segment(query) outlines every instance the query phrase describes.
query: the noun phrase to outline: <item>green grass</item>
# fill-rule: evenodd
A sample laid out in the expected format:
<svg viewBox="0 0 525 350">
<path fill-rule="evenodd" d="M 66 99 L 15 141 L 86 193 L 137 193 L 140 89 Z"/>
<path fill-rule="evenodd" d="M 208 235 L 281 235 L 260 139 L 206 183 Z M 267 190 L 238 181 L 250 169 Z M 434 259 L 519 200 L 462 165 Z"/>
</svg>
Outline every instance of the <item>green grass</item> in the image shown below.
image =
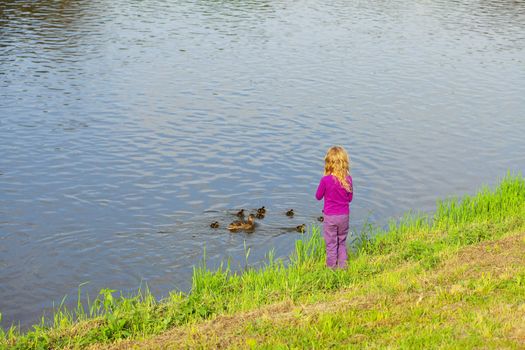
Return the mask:
<svg viewBox="0 0 525 350">
<path fill-rule="evenodd" d="M 381 348 L 444 348 L 448 349 L 485 348 L 523 348 L 525 344 L 525 285 L 523 281 L 525 270 L 523 255 L 525 251 L 522 245 L 515 255 L 522 256 L 521 263 L 508 267 L 508 272 L 520 272 L 495 275 L 487 272 L 463 275 L 461 266 L 447 266 L 434 270 L 423 269 L 415 263 L 409 263 L 400 268 L 392 268 L 355 285 L 326 304 L 339 306 L 334 310 L 324 309 L 302 314 L 296 319 L 287 316 L 280 320 L 275 317 L 261 317 L 249 321 L 237 343 L 229 344 L 233 347 L 240 346 L 242 340 L 249 339 L 260 348 Z M 496 239 L 493 245 L 476 249 L 475 253 L 484 253 L 491 247 L 499 247 Z M 506 264 L 500 260 L 496 265 L 499 270 Z M 198 344 L 206 343 L 206 339 L 198 339 Z M 452 258 L 453 251 L 449 250 L 448 260 Z M 517 334 L 521 330 L 521 341 Z M 367 301 L 361 304 L 354 301 Z M 447 254 L 446 249 L 441 252 Z"/>
<path fill-rule="evenodd" d="M 406 293 L 424 290 L 420 278 L 433 273 L 461 248 L 525 229 L 525 177 L 507 174 L 495 189 L 484 188 L 475 195 L 440 201 L 434 215 L 409 214 L 383 228 L 366 225 L 361 232 L 356 251 L 352 256 L 347 270 L 332 271 L 324 266 L 325 251 L 319 228 L 314 226 L 309 234 L 298 240 L 287 264 L 270 253 L 264 268 L 251 268 L 235 274 L 227 264 L 212 272 L 204 264 L 194 269 L 191 291 L 187 294 L 174 292 L 160 302 L 147 289 L 139 290 L 135 295 L 127 296 L 105 289 L 86 306 L 79 302 L 74 311 L 59 306 L 52 319 L 44 319 L 24 334 L 16 326 L 0 333 L 0 348 L 33 349 L 83 348 L 96 343 L 109 343 L 123 339 L 140 339 L 159 334 L 173 327 L 190 325 L 225 314 L 232 315 L 285 301 L 295 304 L 308 304 L 329 300 L 336 292 L 361 286 L 381 300 L 380 307 L 363 310 L 342 310 L 319 315 L 314 321 L 300 316 L 297 322 L 273 327 L 274 323 L 263 319 L 248 325 L 245 331 L 254 338 L 238 346 L 298 348 L 309 347 L 324 348 L 338 345 L 344 347 L 386 347 L 393 346 L 405 348 L 445 347 L 452 338 L 456 340 L 454 348 L 507 345 L 512 347 L 514 343 L 487 343 L 487 339 L 499 339 L 501 330 L 496 320 L 487 317 L 481 320 L 469 319 L 480 315 L 468 311 L 493 303 L 497 295 L 491 297 L 495 290 L 508 294 L 510 298 L 524 296 L 525 274 L 503 280 L 497 279 L 473 280 L 461 287 L 469 292 L 464 308 L 453 315 L 462 321 L 461 325 L 478 324 L 466 333 L 456 328 L 457 320 L 443 325 L 445 316 L 434 311 L 457 296 L 446 291 L 432 296 L 431 301 L 415 307 L 395 308 L 394 298 Z M 423 319 L 422 327 L 416 327 L 411 321 Z M 402 319 L 405 323 L 391 324 L 386 320 Z M 448 284 L 451 280 L 448 276 L 441 276 Z M 398 339 L 394 345 L 386 339 Z M 454 283 L 463 283 L 459 277 Z"/>
</svg>

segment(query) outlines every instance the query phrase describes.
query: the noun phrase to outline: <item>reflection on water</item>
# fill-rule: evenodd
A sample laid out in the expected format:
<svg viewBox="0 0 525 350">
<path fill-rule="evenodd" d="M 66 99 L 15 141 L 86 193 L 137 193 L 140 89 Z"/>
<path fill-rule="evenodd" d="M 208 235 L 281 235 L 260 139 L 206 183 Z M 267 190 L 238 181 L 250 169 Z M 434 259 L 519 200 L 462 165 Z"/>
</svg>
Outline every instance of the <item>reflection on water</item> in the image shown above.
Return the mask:
<svg viewBox="0 0 525 350">
<path fill-rule="evenodd" d="M 351 153 L 356 191 L 352 212 L 353 231 L 367 219 L 380 223 L 409 209 L 432 210 L 436 197 L 474 192 L 481 184 L 492 183 L 509 169 L 522 172 L 525 167 L 524 147 L 525 73 L 523 69 L 525 38 L 525 5 L 520 2 L 415 2 L 394 1 L 381 3 L 309 0 L 287 3 L 269 1 L 107 2 L 100 1 L 0 1 L 0 306 L 5 326 L 15 321 L 28 326 L 66 294 L 75 295 L 78 284 L 89 281 L 83 289 L 93 295 L 102 287 L 131 291 L 145 282 L 160 296 L 173 288 L 188 290 L 193 265 L 199 263 L 205 245 L 210 267 L 231 256 L 234 267 L 244 264 L 244 242 L 251 248 L 250 263 L 258 263 L 271 248 L 280 256 L 287 255 L 299 235 L 292 230 L 301 223 L 314 224 L 322 206 L 312 198 L 322 171 L 324 151 L 332 144 L 343 144 Z M 238 208 L 253 209 L 265 205 L 269 212 L 253 234 L 229 234 L 225 228 Z M 290 207 L 297 213 L 292 220 L 283 214 Z M 216 219 L 223 228 L 208 227 Z"/>
</svg>

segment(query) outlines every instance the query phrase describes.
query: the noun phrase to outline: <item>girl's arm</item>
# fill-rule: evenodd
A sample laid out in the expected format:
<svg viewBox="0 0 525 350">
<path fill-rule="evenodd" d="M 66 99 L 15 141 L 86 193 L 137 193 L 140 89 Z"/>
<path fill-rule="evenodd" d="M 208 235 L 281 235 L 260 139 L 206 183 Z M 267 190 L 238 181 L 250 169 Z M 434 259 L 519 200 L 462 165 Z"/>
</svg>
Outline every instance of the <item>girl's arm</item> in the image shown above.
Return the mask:
<svg viewBox="0 0 525 350">
<path fill-rule="evenodd" d="M 351 202 L 353 198 L 353 192 L 354 192 L 353 188 L 353 184 L 351 176 L 348 176 L 347 180 L 350 186 L 350 192 L 347 192 L 348 203 L 349 202 Z"/>
<path fill-rule="evenodd" d="M 317 200 L 321 200 L 324 196 L 325 190 L 325 183 L 324 178 L 322 178 L 318 186 L 316 193 L 316 198 Z"/>
</svg>

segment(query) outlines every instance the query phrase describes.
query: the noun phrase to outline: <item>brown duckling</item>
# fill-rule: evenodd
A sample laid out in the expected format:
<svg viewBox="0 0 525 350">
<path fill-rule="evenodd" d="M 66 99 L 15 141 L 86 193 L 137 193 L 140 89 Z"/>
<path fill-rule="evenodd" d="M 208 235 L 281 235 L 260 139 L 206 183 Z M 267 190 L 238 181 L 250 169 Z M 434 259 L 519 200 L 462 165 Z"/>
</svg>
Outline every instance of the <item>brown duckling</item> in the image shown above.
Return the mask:
<svg viewBox="0 0 525 350">
<path fill-rule="evenodd" d="M 264 213 L 257 212 L 255 215 L 256 218 L 259 219 L 264 219 L 265 215 Z"/>
<path fill-rule="evenodd" d="M 210 226 L 212 228 L 217 228 L 219 227 L 219 223 L 216 221 L 215 221 L 211 223 Z"/>
<path fill-rule="evenodd" d="M 293 217 L 294 215 L 294 211 L 295 210 L 291 209 L 286 212 L 286 216 Z"/>
<path fill-rule="evenodd" d="M 320 222 L 324 222 L 324 218 L 325 217 L 321 216 L 316 219 Z"/>
<path fill-rule="evenodd" d="M 229 231 L 246 230 L 248 231 L 251 230 L 255 227 L 255 216 L 252 214 L 250 214 L 247 219 L 247 221 L 241 221 L 243 220 L 233 222 L 227 227 Z"/>
<path fill-rule="evenodd" d="M 306 225 L 304 224 L 302 224 L 296 227 L 297 232 L 304 233 L 306 229 Z"/>
<path fill-rule="evenodd" d="M 244 209 L 242 209 L 236 213 L 236 216 L 242 218 L 244 217 Z"/>
<path fill-rule="evenodd" d="M 266 213 L 266 211 L 265 206 L 260 207 L 262 208 L 257 209 L 257 214 L 260 214 L 265 215 Z"/>
</svg>

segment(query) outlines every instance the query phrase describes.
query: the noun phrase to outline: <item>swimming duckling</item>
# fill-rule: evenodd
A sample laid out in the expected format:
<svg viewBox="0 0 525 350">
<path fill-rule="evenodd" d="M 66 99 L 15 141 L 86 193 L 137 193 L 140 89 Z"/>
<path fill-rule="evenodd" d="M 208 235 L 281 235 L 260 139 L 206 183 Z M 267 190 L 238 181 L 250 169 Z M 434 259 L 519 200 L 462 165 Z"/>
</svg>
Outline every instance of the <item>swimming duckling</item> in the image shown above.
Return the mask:
<svg viewBox="0 0 525 350">
<path fill-rule="evenodd" d="M 248 217 L 247 221 L 241 221 L 243 220 L 233 222 L 227 227 L 229 231 L 246 230 L 248 231 L 251 230 L 255 227 L 255 221 L 254 223 L 255 216 L 251 213 Z"/>
<path fill-rule="evenodd" d="M 219 223 L 216 221 L 215 221 L 211 223 L 210 226 L 212 228 L 217 228 L 219 227 Z"/>
<path fill-rule="evenodd" d="M 304 224 L 302 224 L 296 227 L 297 232 L 304 233 L 306 228 L 306 225 Z"/>
<path fill-rule="evenodd" d="M 294 212 L 293 209 L 291 209 L 286 212 L 286 216 L 292 217 L 294 216 Z"/>
<path fill-rule="evenodd" d="M 324 218 L 325 217 L 321 216 L 316 219 L 320 222 L 324 222 Z"/>
<path fill-rule="evenodd" d="M 265 215 L 264 213 L 257 212 L 255 215 L 256 218 L 259 219 L 264 219 Z"/>
<path fill-rule="evenodd" d="M 262 215 L 266 214 L 266 210 L 264 206 L 260 207 L 262 208 L 257 209 L 257 214 L 262 214 Z"/>
<path fill-rule="evenodd" d="M 244 217 L 244 209 L 242 209 L 236 213 L 236 216 L 242 218 Z"/>
</svg>

